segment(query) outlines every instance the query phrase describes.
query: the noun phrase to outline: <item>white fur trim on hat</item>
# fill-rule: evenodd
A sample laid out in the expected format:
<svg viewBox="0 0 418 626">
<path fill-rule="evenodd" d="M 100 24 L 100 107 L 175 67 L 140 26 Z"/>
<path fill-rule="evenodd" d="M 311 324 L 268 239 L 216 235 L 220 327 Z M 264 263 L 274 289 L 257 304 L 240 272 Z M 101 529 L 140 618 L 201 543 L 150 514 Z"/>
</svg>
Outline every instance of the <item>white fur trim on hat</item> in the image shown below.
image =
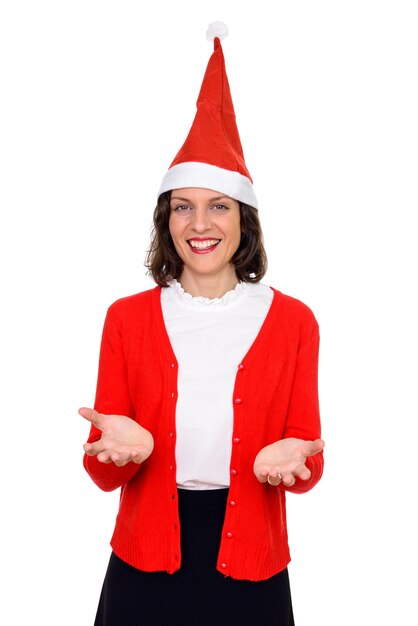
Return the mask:
<svg viewBox="0 0 418 626">
<path fill-rule="evenodd" d="M 257 199 L 250 180 L 245 176 L 240 173 L 218 167 L 210 164 L 199 162 L 184 162 L 176 165 L 169 169 L 164 177 L 158 193 L 158 196 L 164 192 L 176 189 L 193 187 L 211 189 L 218 192 L 258 209 Z"/>
</svg>

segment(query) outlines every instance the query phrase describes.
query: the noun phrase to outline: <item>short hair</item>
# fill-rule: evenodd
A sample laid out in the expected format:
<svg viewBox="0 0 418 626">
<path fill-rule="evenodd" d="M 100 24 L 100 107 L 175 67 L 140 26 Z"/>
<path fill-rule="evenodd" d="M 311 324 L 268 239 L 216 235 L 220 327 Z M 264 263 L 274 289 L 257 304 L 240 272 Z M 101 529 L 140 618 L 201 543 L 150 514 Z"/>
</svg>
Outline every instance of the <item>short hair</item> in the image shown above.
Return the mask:
<svg viewBox="0 0 418 626">
<path fill-rule="evenodd" d="M 151 233 L 151 243 L 145 259 L 145 265 L 155 282 L 162 287 L 167 287 L 170 280 L 180 278 L 183 267 L 183 262 L 175 249 L 169 228 L 171 190 L 160 194 L 153 216 L 153 227 Z M 267 256 L 264 248 L 263 237 L 257 209 L 239 201 L 241 236 L 241 241 L 231 260 L 239 281 L 255 283 L 259 282 L 267 271 Z"/>
</svg>

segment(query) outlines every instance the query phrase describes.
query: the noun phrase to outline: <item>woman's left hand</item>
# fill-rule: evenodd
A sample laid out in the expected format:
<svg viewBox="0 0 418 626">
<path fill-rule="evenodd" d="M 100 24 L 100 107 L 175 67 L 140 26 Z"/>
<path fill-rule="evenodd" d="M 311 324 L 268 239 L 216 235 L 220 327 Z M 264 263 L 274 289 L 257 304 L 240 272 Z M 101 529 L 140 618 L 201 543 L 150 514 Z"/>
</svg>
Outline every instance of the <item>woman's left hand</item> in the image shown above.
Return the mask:
<svg viewBox="0 0 418 626">
<path fill-rule="evenodd" d="M 255 475 L 260 482 L 268 482 L 275 486 L 282 482 L 287 486 L 291 486 L 295 484 L 296 478 L 303 480 L 308 480 L 311 474 L 305 463 L 306 458 L 322 451 L 325 445 L 322 439 L 310 441 L 294 438 L 286 438 L 264 447 L 257 455 L 253 467 Z"/>
</svg>

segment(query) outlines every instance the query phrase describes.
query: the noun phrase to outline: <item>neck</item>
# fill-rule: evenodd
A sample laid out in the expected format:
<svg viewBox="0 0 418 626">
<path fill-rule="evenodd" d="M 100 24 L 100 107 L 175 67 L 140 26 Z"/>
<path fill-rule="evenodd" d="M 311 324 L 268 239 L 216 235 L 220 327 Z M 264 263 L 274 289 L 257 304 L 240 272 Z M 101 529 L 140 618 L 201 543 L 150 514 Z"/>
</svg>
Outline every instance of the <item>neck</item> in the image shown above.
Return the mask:
<svg viewBox="0 0 418 626">
<path fill-rule="evenodd" d="M 220 276 L 219 275 L 209 276 L 201 276 L 193 274 L 187 271 L 185 267 L 179 279 L 179 280 L 184 290 L 191 295 L 195 297 L 204 297 L 212 299 L 222 297 L 226 292 L 234 289 L 239 281 L 233 268 L 229 271 Z"/>
</svg>

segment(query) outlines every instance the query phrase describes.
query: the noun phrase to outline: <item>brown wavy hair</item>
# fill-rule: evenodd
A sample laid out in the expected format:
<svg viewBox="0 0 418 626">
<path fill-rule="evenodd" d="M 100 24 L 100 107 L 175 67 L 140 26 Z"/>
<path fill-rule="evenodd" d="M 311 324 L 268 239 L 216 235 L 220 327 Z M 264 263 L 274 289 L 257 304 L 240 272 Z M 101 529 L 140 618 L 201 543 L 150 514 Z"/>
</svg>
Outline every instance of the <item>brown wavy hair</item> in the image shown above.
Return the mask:
<svg viewBox="0 0 418 626">
<path fill-rule="evenodd" d="M 183 262 L 176 251 L 169 230 L 170 204 L 171 190 L 160 195 L 153 216 L 153 224 L 150 247 L 146 255 L 145 264 L 149 274 L 160 287 L 167 287 L 170 280 L 180 278 L 183 267 Z M 231 260 L 239 281 L 256 283 L 260 281 L 267 271 L 267 256 L 264 248 L 263 237 L 257 209 L 239 201 L 241 234 L 241 240 L 238 248 Z"/>
</svg>

